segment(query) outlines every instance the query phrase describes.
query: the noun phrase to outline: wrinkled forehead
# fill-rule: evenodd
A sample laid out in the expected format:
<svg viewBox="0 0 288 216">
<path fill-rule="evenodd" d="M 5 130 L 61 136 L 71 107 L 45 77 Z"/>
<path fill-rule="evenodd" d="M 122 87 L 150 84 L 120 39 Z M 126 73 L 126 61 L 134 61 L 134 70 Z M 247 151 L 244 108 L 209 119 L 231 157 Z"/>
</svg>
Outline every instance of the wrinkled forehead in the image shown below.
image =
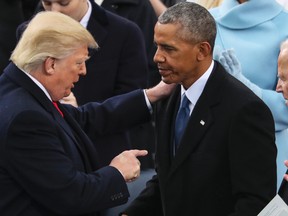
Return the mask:
<svg viewBox="0 0 288 216">
<path fill-rule="evenodd" d="M 281 66 L 286 68 L 287 71 L 288 69 L 288 48 L 285 48 L 281 50 L 278 57 L 278 64 L 282 65 Z"/>
</svg>

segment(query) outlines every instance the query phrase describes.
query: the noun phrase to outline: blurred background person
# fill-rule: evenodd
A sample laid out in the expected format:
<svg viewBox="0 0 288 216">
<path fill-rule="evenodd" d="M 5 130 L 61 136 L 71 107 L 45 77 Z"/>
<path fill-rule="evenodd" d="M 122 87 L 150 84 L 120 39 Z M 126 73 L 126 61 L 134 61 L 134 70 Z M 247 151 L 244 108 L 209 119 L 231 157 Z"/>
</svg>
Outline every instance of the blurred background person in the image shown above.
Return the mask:
<svg viewBox="0 0 288 216">
<path fill-rule="evenodd" d="M 285 105 L 283 96 L 276 91 L 276 87 L 278 79 L 277 74 L 277 62 L 279 51 L 279 46 L 284 39 L 288 38 L 288 14 L 279 3 L 273 0 L 223 0 L 222 4 L 218 7 L 209 10 L 216 20 L 217 26 L 217 35 L 215 43 L 215 59 L 220 50 L 234 49 L 230 54 L 235 56 L 241 64 L 233 66 L 234 61 L 227 62 L 226 70 L 247 86 L 268 105 L 274 117 L 276 133 L 276 142 L 278 150 L 277 159 L 277 184 L 279 189 L 286 168 L 283 162 L 288 156 L 288 107 Z"/>
<path fill-rule="evenodd" d="M 163 12 L 167 9 L 166 8 L 171 6 L 175 4 L 176 3 L 186 1 L 184 0 L 150 0 L 151 3 L 154 9 L 157 16 L 158 16 Z M 198 4 L 199 4 L 207 9 L 208 9 L 219 6 L 221 4 L 223 0 L 187 0 L 187 2 L 194 2 Z"/>
<path fill-rule="evenodd" d="M 34 12 L 40 0 L 2 0 L 0 3 L 0 33 L 1 37 L 0 38 L 0 75 L 5 67 L 9 64 L 9 58 L 12 52 L 15 47 L 16 41 L 16 30 L 19 25 L 26 20 L 29 19 Z"/>
<path fill-rule="evenodd" d="M 278 83 L 276 89 L 277 92 L 282 93 L 284 98 L 286 101 L 286 106 L 288 106 L 288 40 L 286 40 L 281 44 L 280 49 L 280 51 L 278 59 Z M 286 171 L 286 173 L 279 189 L 279 194 L 286 203 L 288 206 L 288 171 Z M 284 163 L 287 168 L 288 168 L 288 160 L 285 160 Z"/>
<path fill-rule="evenodd" d="M 0 2 L 0 36 L 1 34 L 0 41 L 0 74 L 2 73 L 3 69 L 7 66 L 9 62 L 9 58 L 15 46 L 16 42 L 15 34 L 17 26 L 24 21 L 24 15 L 23 13 L 21 0 L 3 0 L 1 1 Z"/>
<path fill-rule="evenodd" d="M 194 2 L 201 5 L 207 9 L 209 9 L 219 6 L 222 2 L 224 0 L 186 0 L 189 2 Z"/>
<path fill-rule="evenodd" d="M 157 67 L 153 59 L 156 49 L 154 43 L 154 27 L 156 23 L 157 19 L 156 15 L 151 4 L 149 0 L 134 0 L 130 1 L 122 0 L 95 0 L 96 3 L 107 10 L 112 12 L 118 15 L 126 18 L 132 21 L 138 25 L 142 32 L 144 37 L 146 52 L 148 63 L 148 69 L 149 73 L 148 80 L 148 86 L 151 87 L 157 85 L 161 79 L 161 78 L 158 72 Z"/>
</svg>

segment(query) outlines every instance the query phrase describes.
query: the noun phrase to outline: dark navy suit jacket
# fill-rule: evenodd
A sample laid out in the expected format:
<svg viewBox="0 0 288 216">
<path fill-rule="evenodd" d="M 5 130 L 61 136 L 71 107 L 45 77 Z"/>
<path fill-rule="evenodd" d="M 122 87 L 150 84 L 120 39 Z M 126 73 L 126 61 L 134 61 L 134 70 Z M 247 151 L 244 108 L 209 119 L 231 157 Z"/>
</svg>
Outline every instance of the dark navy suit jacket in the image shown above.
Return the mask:
<svg viewBox="0 0 288 216">
<path fill-rule="evenodd" d="M 180 85 L 169 98 L 160 104 L 156 122 L 157 135 L 156 164 L 157 176 L 147 183 L 147 187 L 140 196 L 131 205 L 126 211 L 128 216 L 181 216 L 255 216 L 263 209 L 276 194 L 276 157 L 277 151 L 275 143 L 275 132 L 273 116 L 267 105 L 243 84 L 227 73 L 219 63 L 215 62 L 215 65 L 202 93 L 194 107 L 175 156 L 173 156 L 174 130 L 174 124 L 180 101 Z"/>
<path fill-rule="evenodd" d="M 98 150 L 88 137 L 90 132 L 97 134 L 109 133 L 127 129 L 137 124 L 143 123 L 149 119 L 150 114 L 142 91 L 138 90 L 108 100 L 102 104 L 92 103 L 76 108 L 70 105 L 59 105 L 64 115 L 64 119 L 58 112 L 44 93 L 27 75 L 11 63 L 5 70 L 0 79 L 0 192 L 0 216 L 22 215 L 26 216 L 59 215 L 96 215 L 99 210 L 121 204 L 126 202 L 129 196 L 126 183 L 118 170 L 113 167 L 108 166 L 100 168 Z"/>
</svg>

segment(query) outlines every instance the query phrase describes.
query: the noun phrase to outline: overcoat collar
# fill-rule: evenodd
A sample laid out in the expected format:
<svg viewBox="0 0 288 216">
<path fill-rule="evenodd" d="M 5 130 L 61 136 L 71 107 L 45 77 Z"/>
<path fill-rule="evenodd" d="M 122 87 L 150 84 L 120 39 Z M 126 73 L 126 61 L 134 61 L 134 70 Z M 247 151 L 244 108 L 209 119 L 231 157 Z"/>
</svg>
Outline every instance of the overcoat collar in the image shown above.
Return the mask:
<svg viewBox="0 0 288 216">
<path fill-rule="evenodd" d="M 91 144 L 89 140 L 83 133 L 81 129 L 67 110 L 59 102 L 58 105 L 64 114 L 65 120 L 55 108 L 52 103 L 41 89 L 22 71 L 14 64 L 10 63 L 6 69 L 4 70 L 4 74 L 15 83 L 20 86 L 21 86 L 32 95 L 47 112 L 51 114 L 56 121 L 63 129 L 66 133 L 74 142 L 82 155 L 84 159 L 84 164 L 86 168 L 86 171 L 91 171 L 91 164 L 98 164 L 97 160 L 93 162 L 89 161 L 85 147 L 86 145 L 90 146 Z M 75 135 L 75 131 L 80 138 L 80 140 L 76 140 Z M 83 144 L 79 143 L 84 140 Z M 95 166 L 92 168 L 96 168 Z"/>
<path fill-rule="evenodd" d="M 249 0 L 245 3 L 239 4 L 237 0 L 224 0 L 219 7 L 219 13 L 216 18 L 217 23 L 227 28 L 236 29 L 244 29 L 249 28 L 255 26 L 272 19 L 278 15 L 283 11 L 283 7 L 274 0 Z"/>
<path fill-rule="evenodd" d="M 164 131 L 171 131 L 172 133 L 165 138 L 165 132 L 161 135 L 164 141 L 159 146 L 158 151 L 162 152 L 157 156 L 161 165 L 163 169 L 161 170 L 166 170 L 171 175 L 186 159 L 192 152 L 196 150 L 208 129 L 213 123 L 213 108 L 217 106 L 220 102 L 222 98 L 223 93 L 222 87 L 225 81 L 226 73 L 222 66 L 217 62 L 215 60 L 215 65 L 203 91 L 194 108 L 189 120 L 180 145 L 174 158 L 171 155 L 171 146 L 173 146 L 173 139 L 174 135 L 173 133 L 176 114 L 179 106 L 180 100 L 180 85 L 169 99 L 164 110 L 165 116 L 162 120 L 163 122 Z M 169 157 L 166 155 L 170 155 Z"/>
</svg>

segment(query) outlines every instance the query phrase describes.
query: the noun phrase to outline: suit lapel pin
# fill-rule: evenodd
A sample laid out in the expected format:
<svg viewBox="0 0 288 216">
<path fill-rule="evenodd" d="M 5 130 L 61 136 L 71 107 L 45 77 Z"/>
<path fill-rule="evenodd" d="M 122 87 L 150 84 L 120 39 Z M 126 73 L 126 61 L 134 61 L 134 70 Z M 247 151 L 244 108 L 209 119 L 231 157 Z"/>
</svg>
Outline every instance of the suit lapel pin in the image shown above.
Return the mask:
<svg viewBox="0 0 288 216">
<path fill-rule="evenodd" d="M 202 126 L 206 124 L 205 123 L 202 119 L 200 122 L 200 123 Z"/>
</svg>

